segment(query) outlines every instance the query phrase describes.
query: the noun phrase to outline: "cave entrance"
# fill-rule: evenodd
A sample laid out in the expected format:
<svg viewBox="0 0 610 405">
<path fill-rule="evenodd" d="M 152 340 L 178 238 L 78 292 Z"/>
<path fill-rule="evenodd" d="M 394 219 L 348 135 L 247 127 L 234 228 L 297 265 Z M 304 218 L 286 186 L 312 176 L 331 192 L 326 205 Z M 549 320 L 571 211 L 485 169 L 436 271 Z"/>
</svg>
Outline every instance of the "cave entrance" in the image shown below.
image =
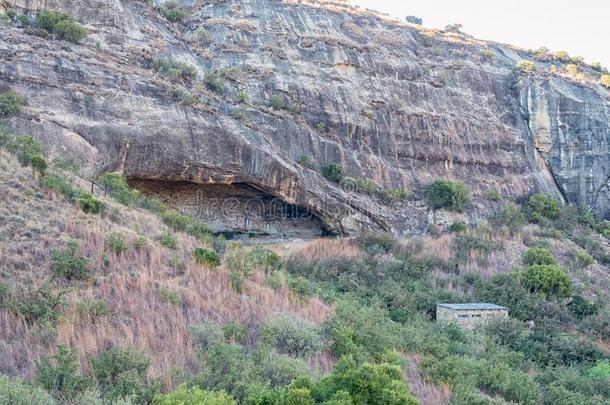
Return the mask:
<svg viewBox="0 0 610 405">
<path fill-rule="evenodd" d="M 145 195 L 158 198 L 172 208 L 194 216 L 209 224 L 215 232 L 225 234 L 228 238 L 237 237 L 265 237 L 299 238 L 307 239 L 327 235 L 319 218 L 310 211 L 279 199 L 246 183 L 224 184 L 203 184 L 158 180 L 129 179 L 130 186 L 135 187 Z"/>
</svg>

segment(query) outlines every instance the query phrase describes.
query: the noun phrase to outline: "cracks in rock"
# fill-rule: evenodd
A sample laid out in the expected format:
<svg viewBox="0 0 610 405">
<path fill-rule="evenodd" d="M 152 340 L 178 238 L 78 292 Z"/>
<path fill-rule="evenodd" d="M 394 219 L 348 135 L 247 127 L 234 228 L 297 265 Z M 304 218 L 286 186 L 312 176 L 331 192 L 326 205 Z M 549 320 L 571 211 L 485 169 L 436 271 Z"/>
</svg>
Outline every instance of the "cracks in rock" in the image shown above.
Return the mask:
<svg viewBox="0 0 610 405">
<path fill-rule="evenodd" d="M 544 166 L 544 168 L 539 168 L 545 170 L 549 175 L 558 194 L 562 198 L 563 203 L 567 204 L 569 200 L 565 192 L 558 181 L 552 168 L 544 156 L 542 151 L 535 145 L 534 134 L 531 127 L 531 117 L 528 107 L 523 105 L 520 98 L 521 92 L 519 91 L 515 96 L 516 101 L 520 111 L 519 112 L 528 136 L 529 143 L 526 147 L 527 151 L 529 149 L 534 156 L 530 156 L 530 163 L 534 167 L 539 165 L 535 162 L 540 161 Z"/>
</svg>

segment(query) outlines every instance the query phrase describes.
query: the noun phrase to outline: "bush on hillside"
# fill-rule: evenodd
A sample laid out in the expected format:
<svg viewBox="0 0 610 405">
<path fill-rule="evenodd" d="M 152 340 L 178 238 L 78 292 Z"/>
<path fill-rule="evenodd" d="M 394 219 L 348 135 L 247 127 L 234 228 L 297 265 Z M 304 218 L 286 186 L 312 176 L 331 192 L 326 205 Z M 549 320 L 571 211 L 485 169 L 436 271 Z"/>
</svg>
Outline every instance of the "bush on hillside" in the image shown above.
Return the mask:
<svg viewBox="0 0 610 405">
<path fill-rule="evenodd" d="M 607 75 L 602 75 L 600 79 L 600 83 L 604 86 L 610 89 L 610 75 L 609 75 L 605 74 Z"/>
<path fill-rule="evenodd" d="M 304 167 L 312 170 L 315 169 L 315 164 L 310 156 L 303 155 L 302 154 L 297 161 L 298 164 Z"/>
<path fill-rule="evenodd" d="M 574 295 L 571 302 L 568 304 L 568 308 L 571 313 L 578 319 L 584 319 L 584 318 L 596 315 L 598 313 L 600 308 L 595 304 L 586 299 L 580 295 Z"/>
<path fill-rule="evenodd" d="M 105 399 L 112 402 L 122 398 L 131 398 L 138 403 L 149 403 L 156 393 L 157 389 L 155 385 L 150 383 L 147 376 L 147 372 L 151 362 L 141 353 L 131 349 L 111 348 L 100 353 L 97 358 L 91 360 L 91 366 L 95 377 L 100 386 Z"/>
<path fill-rule="evenodd" d="M 430 208 L 437 209 L 445 208 L 454 211 L 464 211 L 469 203 L 469 193 L 467 188 L 463 183 L 449 180 L 437 180 L 428 186 L 425 192 L 425 197 Z"/>
<path fill-rule="evenodd" d="M 536 71 L 536 65 L 534 62 L 527 60 L 520 60 L 516 65 L 516 70 L 527 73 L 531 73 L 535 71 Z"/>
<path fill-rule="evenodd" d="M 340 165 L 335 163 L 332 163 L 322 168 L 322 172 L 323 176 L 330 181 L 337 183 L 339 183 L 341 180 L 343 176 L 343 169 Z"/>
<path fill-rule="evenodd" d="M 43 10 L 37 14 L 37 24 L 38 28 L 42 29 L 55 36 L 59 39 L 74 43 L 81 43 L 86 39 L 88 32 L 86 28 L 74 21 L 73 17 L 68 13 L 49 10 Z"/>
<path fill-rule="evenodd" d="M 193 255 L 198 264 L 205 264 L 213 268 L 220 266 L 221 262 L 219 254 L 214 251 L 209 250 L 204 248 L 197 248 L 193 251 Z"/>
<path fill-rule="evenodd" d="M 33 156 L 32 156 L 30 164 L 35 174 L 39 172 L 40 176 L 44 176 L 48 167 L 48 164 L 46 160 L 42 155 L 38 154 Z"/>
<path fill-rule="evenodd" d="M 52 356 L 44 356 L 39 359 L 36 364 L 37 368 L 36 382 L 43 387 L 54 396 L 63 400 L 74 398 L 78 393 L 83 391 L 91 385 L 91 381 L 87 378 L 80 375 L 78 371 L 79 367 L 76 351 L 64 345 L 60 345 L 56 354 Z"/>
<path fill-rule="evenodd" d="M 519 230 L 524 225 L 525 221 L 525 217 L 519 207 L 513 203 L 509 203 L 503 208 L 501 212 L 493 215 L 489 217 L 489 223 L 497 227 L 506 226 L 512 235 Z"/>
<path fill-rule="evenodd" d="M 524 266 L 541 265 L 555 265 L 557 264 L 556 260 L 554 256 L 548 249 L 536 247 L 528 249 L 523 255 L 522 259 Z"/>
<path fill-rule="evenodd" d="M 175 0 L 170 0 L 165 3 L 160 9 L 162 15 L 169 21 L 173 23 L 180 22 L 186 18 L 187 14 L 183 7 Z"/>
<path fill-rule="evenodd" d="M 165 75 L 172 81 L 182 80 L 191 81 L 197 78 L 197 71 L 195 67 L 186 63 L 174 61 L 167 56 L 156 56 L 152 62 L 152 68 L 156 71 Z"/>
<path fill-rule="evenodd" d="M 33 137 L 28 135 L 29 136 L 18 136 L 13 138 L 8 144 L 6 148 L 11 153 L 15 155 L 20 163 L 24 166 L 29 166 L 31 163 L 33 157 L 37 155 L 41 155 L 43 151 L 42 145 Z"/>
<path fill-rule="evenodd" d="M 165 394 L 157 394 L 153 400 L 153 404 L 156 405 L 198 404 L 213 405 L 237 405 L 237 402 L 231 397 L 223 391 L 213 391 L 203 390 L 197 387 L 188 388 L 187 385 L 180 385 L 176 391 Z"/>
<path fill-rule="evenodd" d="M 10 378 L 5 375 L 0 375 L 0 403 L 6 404 L 31 405 L 55 405 L 56 403 L 55 399 L 46 391 L 42 388 L 22 380 L 19 378 Z"/>
<path fill-rule="evenodd" d="M 125 205 L 129 205 L 135 202 L 139 196 L 139 192 L 130 188 L 125 177 L 117 173 L 111 172 L 107 172 L 98 177 L 97 181 L 105 190 L 109 195 L 119 202 Z"/>
<path fill-rule="evenodd" d="M 104 206 L 102 201 L 94 197 L 91 193 L 87 192 L 80 192 L 76 200 L 77 204 L 82 210 L 84 212 L 90 214 L 96 214 L 101 212 Z"/>
<path fill-rule="evenodd" d="M 68 280 L 84 280 L 90 277 L 91 274 L 88 268 L 88 259 L 80 255 L 80 248 L 76 241 L 69 241 L 65 250 L 55 250 L 52 255 L 51 260 L 52 266 L 52 270 L 56 276 L 62 277 Z"/>
<path fill-rule="evenodd" d="M 570 277 L 556 265 L 543 265 L 537 264 L 528 267 L 519 275 L 525 287 L 532 293 L 540 293 L 547 297 L 565 298 L 569 296 L 571 292 L 572 285 Z"/>
<path fill-rule="evenodd" d="M 0 121 L 9 119 L 19 112 L 22 108 L 24 103 L 24 99 L 22 96 L 11 90 L 0 93 Z"/>
<path fill-rule="evenodd" d="M 321 340 L 318 328 L 309 321 L 293 316 L 279 314 L 267 320 L 262 331 L 262 342 L 272 346 L 281 353 L 299 357 L 311 355 L 321 350 L 323 346 Z"/>
<path fill-rule="evenodd" d="M 548 221 L 558 219 L 561 213 L 561 203 L 553 198 L 548 194 L 535 194 L 529 198 L 524 207 L 524 210 L 528 219 L 532 222 L 543 224 L 547 223 Z"/>
<path fill-rule="evenodd" d="M 122 234 L 118 232 L 112 232 L 106 237 L 104 246 L 106 250 L 112 253 L 119 255 L 127 251 L 127 244 Z"/>
</svg>

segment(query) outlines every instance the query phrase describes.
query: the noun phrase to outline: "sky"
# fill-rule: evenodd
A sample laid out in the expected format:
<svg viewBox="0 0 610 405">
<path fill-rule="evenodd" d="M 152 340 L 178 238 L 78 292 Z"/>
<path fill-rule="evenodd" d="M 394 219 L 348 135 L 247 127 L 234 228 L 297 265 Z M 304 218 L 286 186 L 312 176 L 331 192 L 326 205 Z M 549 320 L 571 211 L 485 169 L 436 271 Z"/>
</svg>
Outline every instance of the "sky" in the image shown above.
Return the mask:
<svg viewBox="0 0 610 405">
<path fill-rule="evenodd" d="M 443 29 L 447 24 L 462 23 L 464 32 L 480 39 L 497 41 L 519 46 L 528 49 L 536 49 L 543 46 L 553 51 L 566 51 L 573 56 L 583 56 L 587 62 L 600 62 L 610 69 L 610 0 L 411 0 L 349 0 L 355 5 L 384 12 L 401 19 L 408 15 L 414 15 L 422 18 L 424 26 Z"/>
</svg>

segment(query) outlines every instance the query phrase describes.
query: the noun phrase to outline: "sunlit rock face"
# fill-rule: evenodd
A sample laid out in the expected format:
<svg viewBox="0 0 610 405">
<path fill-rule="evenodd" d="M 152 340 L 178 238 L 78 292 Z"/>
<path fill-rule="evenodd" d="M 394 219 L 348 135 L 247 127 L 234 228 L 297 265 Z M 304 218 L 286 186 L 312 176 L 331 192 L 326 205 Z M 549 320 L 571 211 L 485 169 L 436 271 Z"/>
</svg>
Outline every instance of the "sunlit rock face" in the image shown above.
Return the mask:
<svg viewBox="0 0 610 405">
<path fill-rule="evenodd" d="M 529 76 L 514 72 L 514 65 L 527 54 L 511 47 L 404 25 L 347 7 L 344 2 L 307 2 L 261 0 L 185 2 L 188 12 L 183 23 L 169 24 L 153 6 L 138 1 L 8 0 L 9 4 L 32 14 L 40 7 L 66 9 L 91 30 L 84 46 L 31 36 L 15 26 L 0 26 L 0 88 L 13 88 L 26 96 L 26 109 L 9 123 L 18 132 L 38 136 L 50 156 L 75 156 L 88 176 L 107 170 L 119 170 L 134 182 L 149 180 L 195 184 L 205 192 L 205 187 L 250 187 L 262 195 L 308 212 L 324 232 L 352 233 L 362 229 L 381 229 L 399 234 L 424 231 L 430 216 L 420 199 L 425 186 L 440 176 L 467 182 L 473 196 L 468 218 L 472 223 L 497 209 L 500 203 L 486 198 L 490 191 L 520 198 L 541 190 L 569 202 L 585 204 L 606 217 L 610 214 L 609 92 L 595 84 L 582 84 L 542 72 Z M 391 204 L 369 194 L 325 180 L 320 169 L 332 163 L 340 163 L 346 176 L 374 181 L 381 189 L 407 189 L 411 199 Z M 175 80 L 151 68 L 154 57 L 164 56 L 196 67 L 197 79 Z M 312 168 L 303 167 L 303 156 L 311 158 Z M 179 208 L 185 201 L 170 199 Z"/>
</svg>

